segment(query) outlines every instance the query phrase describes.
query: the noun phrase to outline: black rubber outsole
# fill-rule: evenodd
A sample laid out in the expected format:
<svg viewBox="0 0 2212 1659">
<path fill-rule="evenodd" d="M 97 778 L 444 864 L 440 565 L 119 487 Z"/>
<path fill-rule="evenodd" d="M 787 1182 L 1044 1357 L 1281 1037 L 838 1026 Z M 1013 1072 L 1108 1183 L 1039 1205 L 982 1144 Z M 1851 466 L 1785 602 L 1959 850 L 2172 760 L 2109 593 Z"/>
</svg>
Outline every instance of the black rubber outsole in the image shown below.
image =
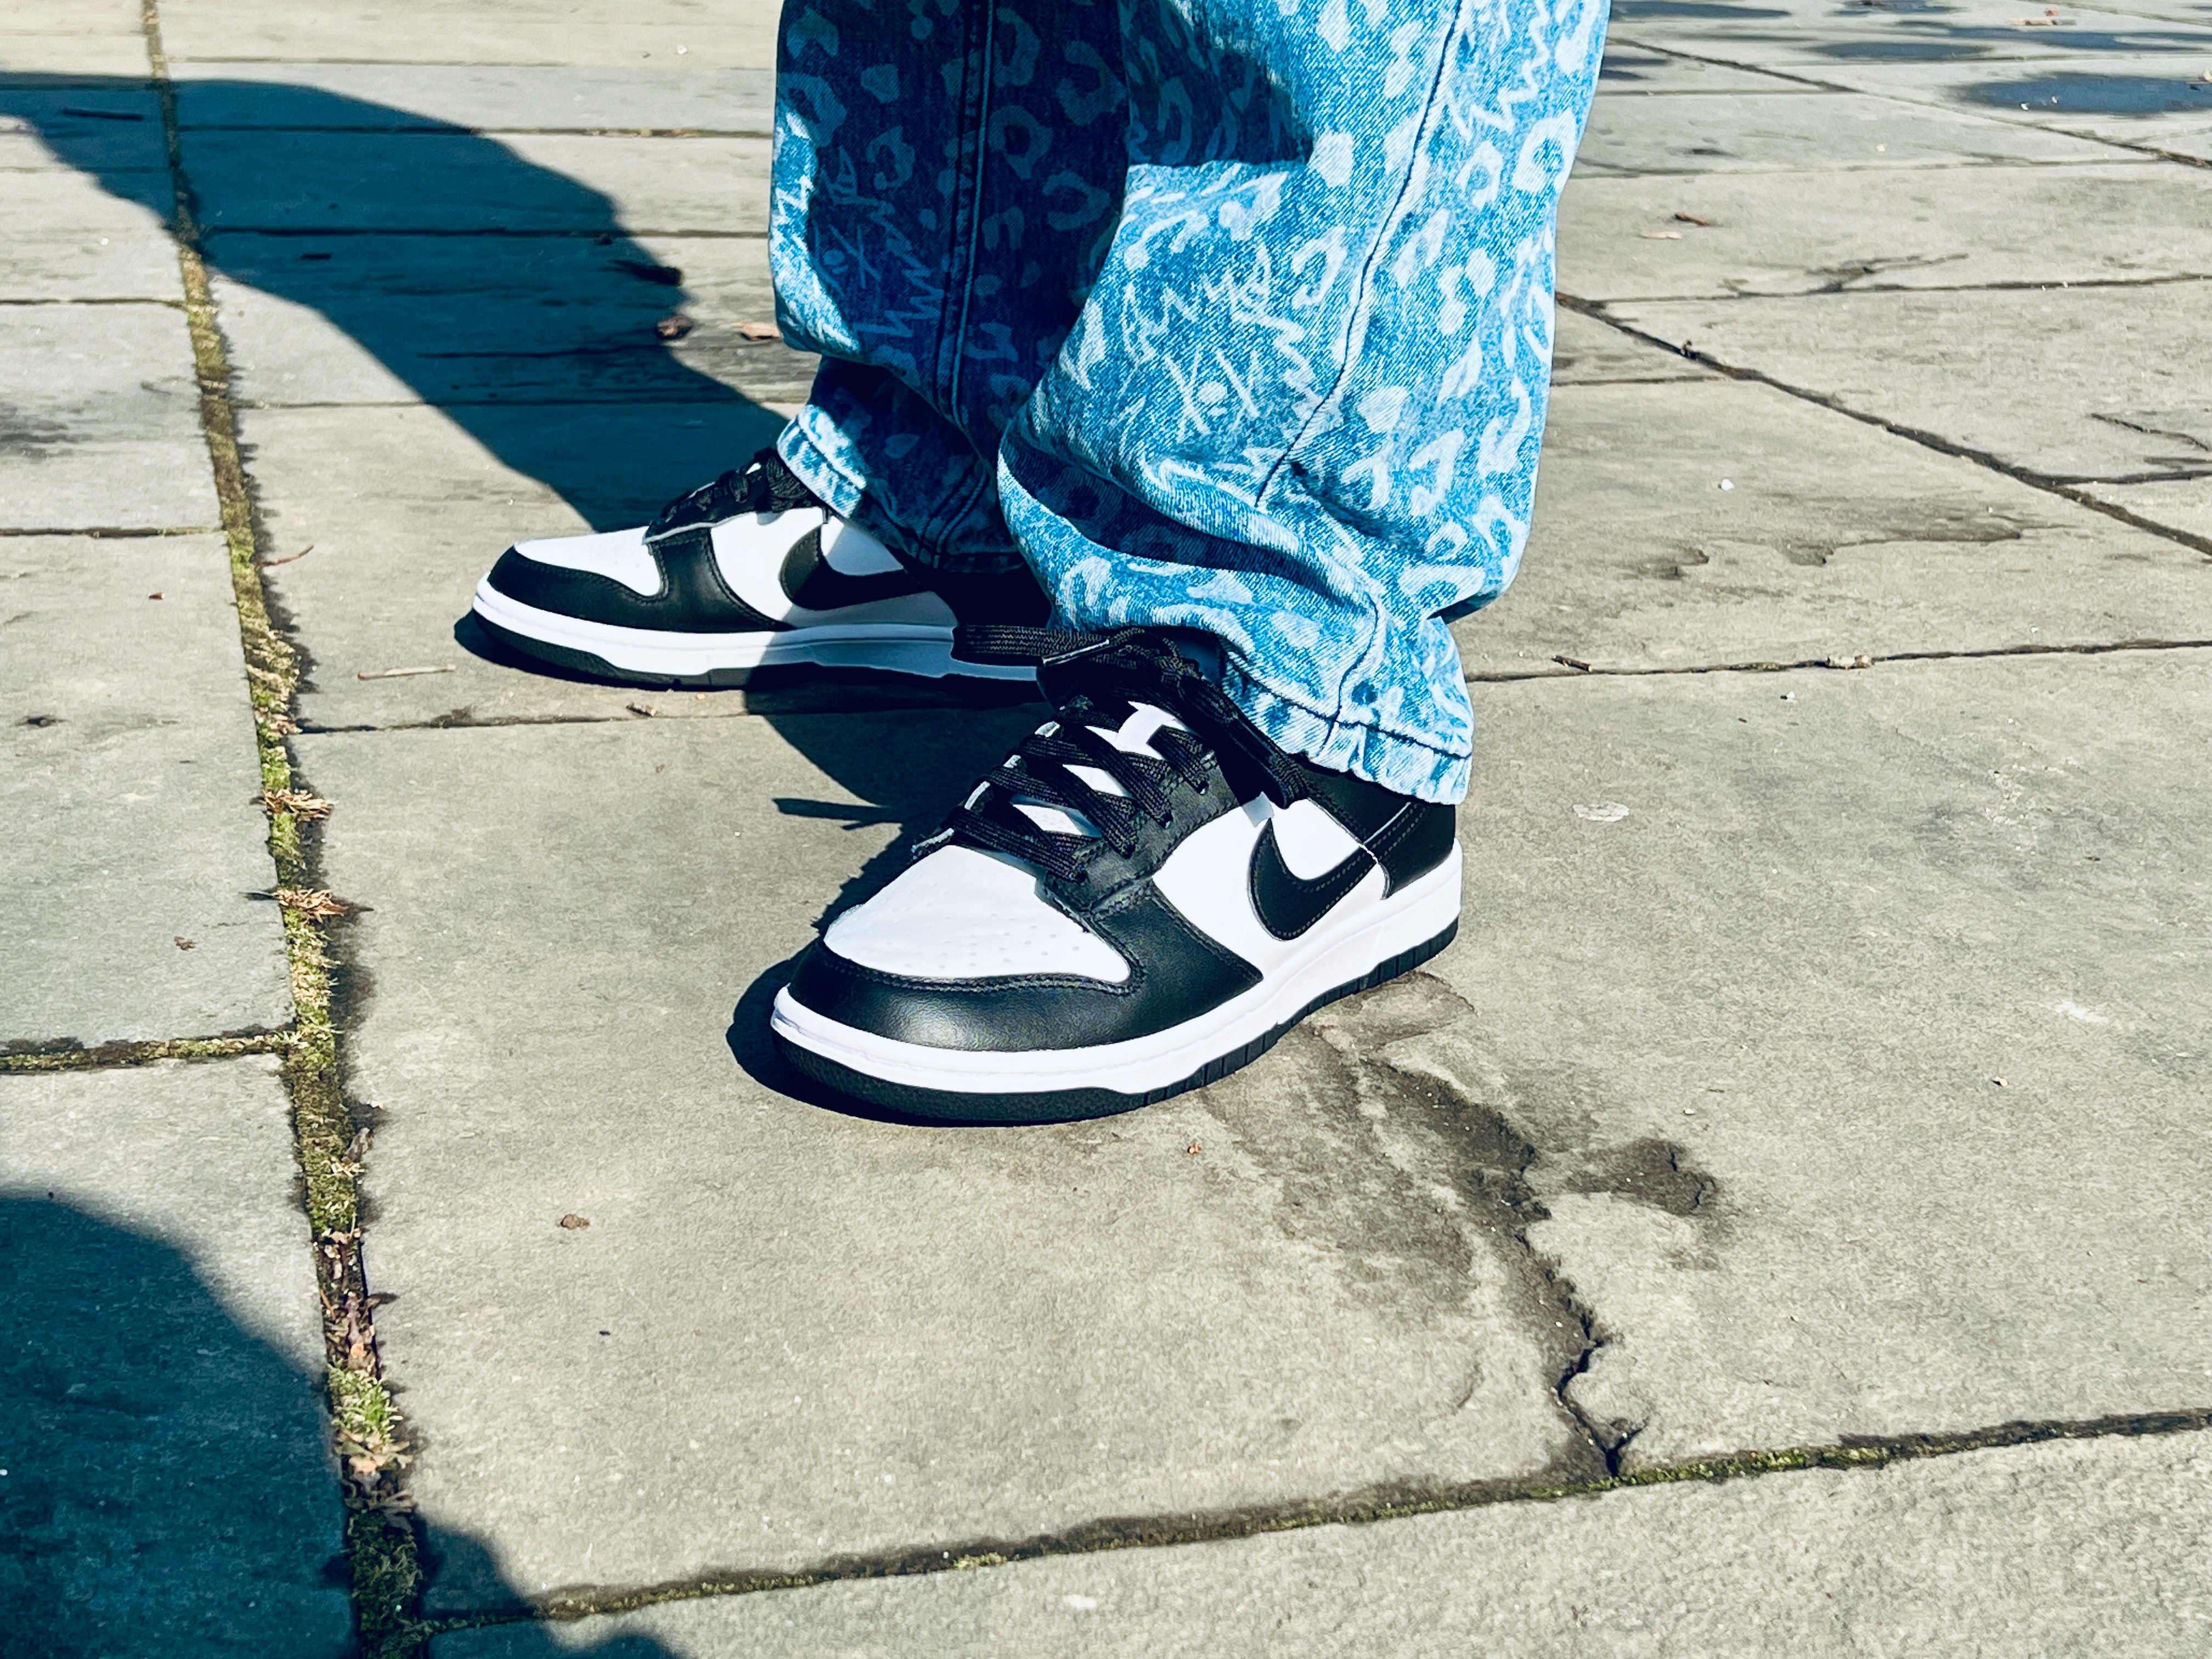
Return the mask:
<svg viewBox="0 0 2212 1659">
<path fill-rule="evenodd" d="M 1260 1058 L 1292 1029 L 1323 1006 L 1401 976 L 1441 952 L 1455 937 L 1459 924 L 1456 916 L 1449 927 L 1431 939 L 1382 963 L 1367 974 L 1316 997 L 1289 1019 L 1240 1048 L 1212 1060 L 1182 1080 L 1134 1097 L 1104 1088 L 1074 1089 L 1024 1094 L 990 1095 L 933 1090 L 890 1082 L 850 1069 L 776 1033 L 777 1048 L 794 1069 L 840 1094 L 861 1103 L 919 1120 L 951 1124 L 1013 1125 L 1079 1121 L 1133 1111 L 1220 1080 Z"/>
</svg>

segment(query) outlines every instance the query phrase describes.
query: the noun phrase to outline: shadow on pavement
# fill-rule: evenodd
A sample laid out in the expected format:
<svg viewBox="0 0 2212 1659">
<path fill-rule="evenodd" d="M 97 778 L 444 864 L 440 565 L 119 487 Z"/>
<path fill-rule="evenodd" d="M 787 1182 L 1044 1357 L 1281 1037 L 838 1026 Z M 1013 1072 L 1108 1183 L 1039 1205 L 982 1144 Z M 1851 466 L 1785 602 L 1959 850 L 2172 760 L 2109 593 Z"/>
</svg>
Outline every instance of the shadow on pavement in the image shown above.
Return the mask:
<svg viewBox="0 0 2212 1659">
<path fill-rule="evenodd" d="M 22 1659 L 283 1654 L 289 1659 L 336 1658 L 353 1649 L 338 1485 L 318 1382 L 239 1324 L 175 1249 L 49 1199 L 0 1197 L 0 1655 Z M 660 1644 L 632 1637 L 584 1650 L 562 1648 L 527 1626 L 511 1632 L 502 1652 L 516 1657 L 583 1651 L 599 1659 L 665 1659 Z M 443 1547 L 482 1551 L 473 1540 L 450 1539 Z"/>
<path fill-rule="evenodd" d="M 605 195 L 520 157 L 499 142 L 386 106 L 307 87 L 205 80 L 179 87 L 192 208 L 210 271 L 319 313 L 507 466 L 545 483 L 598 529 L 621 527 L 749 455 L 781 428 L 781 418 L 682 359 L 656 326 L 684 307 L 683 276 L 631 238 Z M 155 105 L 143 80 L 12 76 L 0 88 L 0 115 L 34 131 L 53 154 L 118 197 L 170 215 L 173 201 Z M 282 402 L 358 401 L 375 386 L 330 388 L 298 377 L 282 386 Z M 681 406 L 653 425 L 616 418 L 639 404 Z M 269 365 L 258 392 L 270 398 L 278 368 Z M 327 365 L 308 354 L 301 374 Z"/>
<path fill-rule="evenodd" d="M 2147 116 L 2177 112 L 2201 114 L 2212 124 L 2212 84 L 2185 72 L 2199 66 L 2178 60 L 2172 76 L 2098 74 L 2057 70 L 2009 81 L 1963 85 L 1954 88 L 1957 96 L 1966 102 L 2010 110 L 2025 105 L 2030 111 Z"/>
<path fill-rule="evenodd" d="M 194 214 L 210 271 L 318 313 L 508 467 L 543 482 L 600 530 L 641 523 L 669 499 L 747 459 L 780 430 L 783 418 L 687 362 L 655 326 L 685 305 L 684 277 L 632 238 L 608 197 L 485 137 L 401 110 L 298 84 L 214 79 L 179 83 L 179 114 Z M 931 822 L 1002 750 L 975 758 L 951 735 L 976 710 L 1027 695 L 981 682 L 975 690 L 889 677 L 795 672 L 757 685 L 747 702 L 836 783 L 873 805 L 921 801 Z M 143 79 L 9 75 L 0 84 L 0 125 L 32 130 L 56 155 L 118 196 L 169 216 L 173 204 L 158 103 Z M 852 710 L 944 701 L 945 763 L 917 794 L 910 751 L 890 768 L 907 781 L 892 788 L 878 741 L 801 712 L 826 706 Z M 327 368 L 328 353 L 302 350 L 296 371 L 351 374 L 343 387 L 283 384 L 282 402 L 356 401 L 365 396 L 359 368 Z M 515 672 L 574 678 L 505 651 L 470 623 L 466 590 L 452 594 L 461 647 Z M 781 352 L 783 373 L 804 374 L 805 361 L 781 348 L 731 344 L 715 352 Z M 256 395 L 275 401 L 279 362 L 256 365 Z M 279 331 L 263 329 L 263 352 L 282 356 Z M 322 222 L 341 217 L 371 231 L 335 231 Z M 665 412 L 665 420 L 638 420 L 641 405 Z M 395 179 L 395 166 L 413 156 L 417 169 Z"/>
</svg>

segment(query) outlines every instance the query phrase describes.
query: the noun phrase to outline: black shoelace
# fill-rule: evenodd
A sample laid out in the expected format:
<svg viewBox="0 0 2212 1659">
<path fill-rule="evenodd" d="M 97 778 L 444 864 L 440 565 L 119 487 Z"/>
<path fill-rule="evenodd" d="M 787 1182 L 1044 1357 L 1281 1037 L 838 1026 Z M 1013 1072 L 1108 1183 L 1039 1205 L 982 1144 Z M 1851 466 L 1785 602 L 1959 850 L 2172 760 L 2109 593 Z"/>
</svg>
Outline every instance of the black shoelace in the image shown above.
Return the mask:
<svg viewBox="0 0 2212 1659">
<path fill-rule="evenodd" d="M 1030 735 L 916 851 L 923 853 L 951 839 L 1012 856 L 1062 881 L 1081 882 L 1103 847 L 1127 860 L 1136 852 L 1145 820 L 1164 829 L 1170 823 L 1176 785 L 1203 794 L 1215 769 L 1243 774 L 1282 806 L 1305 796 L 1304 782 L 1290 760 L 1257 732 L 1220 689 L 1152 631 L 1132 628 L 1086 635 L 1015 626 L 959 629 L 955 653 L 971 661 L 1034 665 L 1058 717 Z M 1160 726 L 1146 740 L 1158 758 L 1123 750 L 1100 733 L 1121 728 L 1139 702 L 1163 709 L 1182 723 Z M 1017 803 L 1057 810 L 1097 830 L 1097 836 L 1047 830 Z M 1096 786 L 1076 768 L 1093 769 L 1119 786 L 1119 793 Z"/>
<path fill-rule="evenodd" d="M 647 532 L 650 537 L 694 526 L 716 524 L 747 513 L 772 514 L 823 505 L 787 466 L 772 446 L 760 450 L 744 469 L 733 469 L 669 503 L 655 518 Z"/>
</svg>

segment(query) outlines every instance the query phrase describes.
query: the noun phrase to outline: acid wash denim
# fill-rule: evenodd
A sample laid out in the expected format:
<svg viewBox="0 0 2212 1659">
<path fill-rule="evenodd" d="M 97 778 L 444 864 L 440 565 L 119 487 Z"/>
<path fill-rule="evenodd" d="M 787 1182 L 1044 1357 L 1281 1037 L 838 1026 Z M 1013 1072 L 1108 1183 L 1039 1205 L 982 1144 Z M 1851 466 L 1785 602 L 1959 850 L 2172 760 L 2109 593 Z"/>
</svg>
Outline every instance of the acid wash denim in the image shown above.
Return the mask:
<svg viewBox="0 0 2212 1659">
<path fill-rule="evenodd" d="M 1555 203 L 1579 140 L 1601 57 L 1605 0 L 787 0 L 780 50 L 770 247 L 782 329 L 825 359 L 810 400 L 780 441 L 783 458 L 829 504 L 912 557 L 951 569 L 1035 568 L 1066 627 L 1141 623 L 1202 630 L 1224 642 L 1231 696 L 1282 747 L 1407 794 L 1452 802 L 1467 788 L 1473 720 L 1448 622 L 1504 592 L 1526 540 L 1548 386 Z"/>
</svg>

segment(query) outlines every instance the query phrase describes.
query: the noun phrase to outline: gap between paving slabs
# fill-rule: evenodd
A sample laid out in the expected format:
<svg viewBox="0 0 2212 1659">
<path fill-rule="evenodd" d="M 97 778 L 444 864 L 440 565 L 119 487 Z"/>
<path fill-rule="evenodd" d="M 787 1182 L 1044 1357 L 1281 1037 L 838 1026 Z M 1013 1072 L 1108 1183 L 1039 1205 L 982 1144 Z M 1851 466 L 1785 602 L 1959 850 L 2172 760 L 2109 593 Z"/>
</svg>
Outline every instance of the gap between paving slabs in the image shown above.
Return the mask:
<svg viewBox="0 0 2212 1659">
<path fill-rule="evenodd" d="M 863 1579 L 966 1571 L 1048 1558 L 1218 1542 L 1329 1525 L 1363 1525 L 1514 1503 L 1547 1503 L 1641 1487 L 1744 1479 L 1818 1469 L 1874 1473 L 1897 1463 L 2059 1441 L 2163 1436 L 2212 1430 L 2212 1407 L 2089 1419 L 2014 1422 L 1956 1434 L 1847 1437 L 1838 1443 L 1750 1452 L 1575 1481 L 1493 1483 L 1398 1500 L 1355 1497 L 1298 1507 L 1182 1516 L 1104 1520 L 1086 1527 L 1024 1540 L 973 1540 L 955 1547 L 836 1558 L 811 1571 L 714 1574 L 648 1585 L 557 1593 L 543 1598 L 527 1613 L 429 1617 L 410 1626 L 418 1640 L 462 1631 L 544 1620 L 567 1622 L 684 1601 L 816 1587 Z"/>
<path fill-rule="evenodd" d="M 419 1574 L 404 1478 L 407 1451 L 398 1416 L 384 1386 L 360 1252 L 361 1228 L 356 1181 L 368 1143 L 343 1099 L 335 1023 L 329 925 L 348 908 L 316 886 L 313 825 L 330 807 L 300 786 L 284 740 L 297 727 L 289 715 L 301 659 L 271 619 L 260 574 L 261 536 L 238 448 L 228 359 L 216 316 L 181 154 L 176 96 L 162 43 L 158 0 L 143 0 L 143 25 L 174 194 L 173 222 L 205 434 L 228 545 L 254 723 L 295 1009 L 282 1072 L 293 1101 L 295 1134 L 325 1321 L 327 1400 L 343 1476 L 346 1546 L 358 1631 L 369 1659 L 420 1647 L 404 1617 Z"/>
<path fill-rule="evenodd" d="M 1612 316 L 1607 301 L 1590 301 L 1561 293 L 1558 301 L 1632 337 L 1708 367 L 1729 379 L 1760 385 L 1942 454 L 1966 460 L 2024 485 L 2062 498 L 2118 521 L 2212 557 L 2212 539 L 2146 519 L 2065 479 L 2051 477 L 1928 431 L 1901 424 L 1747 367 L 1728 363 L 1694 350 L 1684 350 L 1666 339 Z M 2113 649 L 2136 648 L 2138 645 L 2189 645 L 2195 641 L 2130 641 L 2114 644 Z"/>
</svg>

